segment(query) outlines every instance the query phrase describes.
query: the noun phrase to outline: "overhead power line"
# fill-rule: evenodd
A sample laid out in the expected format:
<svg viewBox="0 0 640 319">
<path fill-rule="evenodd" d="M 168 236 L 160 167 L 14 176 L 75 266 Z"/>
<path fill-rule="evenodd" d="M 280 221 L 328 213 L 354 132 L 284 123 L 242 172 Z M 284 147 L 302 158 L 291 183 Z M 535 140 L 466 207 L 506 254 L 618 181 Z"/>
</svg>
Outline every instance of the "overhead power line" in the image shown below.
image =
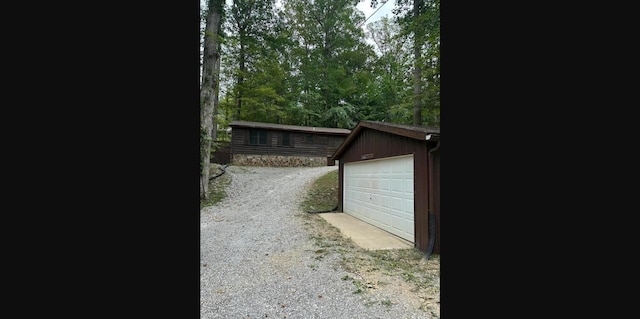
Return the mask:
<svg viewBox="0 0 640 319">
<path fill-rule="evenodd" d="M 367 22 L 372 16 L 376 14 L 378 10 L 384 6 L 385 4 L 389 2 L 388 0 L 386 1 L 379 6 L 370 16 L 365 19 L 365 21 L 360 24 L 360 26 Z"/>
</svg>

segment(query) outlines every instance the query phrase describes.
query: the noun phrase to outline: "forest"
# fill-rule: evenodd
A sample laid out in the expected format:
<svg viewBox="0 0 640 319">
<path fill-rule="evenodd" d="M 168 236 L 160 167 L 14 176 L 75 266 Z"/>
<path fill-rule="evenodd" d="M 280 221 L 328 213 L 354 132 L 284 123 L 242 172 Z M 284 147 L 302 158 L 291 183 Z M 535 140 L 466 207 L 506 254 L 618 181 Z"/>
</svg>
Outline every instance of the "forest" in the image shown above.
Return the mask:
<svg viewBox="0 0 640 319">
<path fill-rule="evenodd" d="M 439 0 L 396 0 L 393 16 L 365 24 L 366 17 L 356 7 L 358 0 L 235 0 L 222 2 L 218 34 L 219 54 L 219 72 L 215 121 L 218 127 L 223 128 L 232 120 L 240 120 L 312 126 L 351 128 L 360 120 L 369 120 L 439 126 L 440 114 L 439 88 L 440 72 L 439 54 L 440 40 Z M 210 5 L 201 8 L 202 24 L 201 37 L 204 43 L 206 20 Z M 417 106 L 419 117 L 415 122 L 414 111 Z M 372 5 L 384 5 L 384 1 L 377 0 Z"/>
<path fill-rule="evenodd" d="M 295 125 L 352 129 L 361 120 L 368 120 L 417 125 L 440 126 L 440 0 L 396 0 L 392 14 L 372 22 L 356 7 L 361 0 L 203 0 L 201 8 L 201 82 L 200 95 L 201 121 L 201 162 L 208 162 L 208 150 L 227 137 L 225 130 L 231 120 L 240 120 Z M 385 5 L 387 0 L 370 0 L 372 9 Z"/>
</svg>

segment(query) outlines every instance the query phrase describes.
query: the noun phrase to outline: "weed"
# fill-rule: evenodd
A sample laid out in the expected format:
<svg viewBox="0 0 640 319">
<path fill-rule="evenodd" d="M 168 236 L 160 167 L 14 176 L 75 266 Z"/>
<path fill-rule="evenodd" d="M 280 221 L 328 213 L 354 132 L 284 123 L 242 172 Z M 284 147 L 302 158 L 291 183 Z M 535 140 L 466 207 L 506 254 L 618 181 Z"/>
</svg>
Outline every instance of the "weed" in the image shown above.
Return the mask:
<svg viewBox="0 0 640 319">
<path fill-rule="evenodd" d="M 355 294 L 359 294 L 364 292 L 366 288 L 360 280 L 355 280 L 355 279 L 351 282 L 355 285 L 356 289 L 353 293 Z"/>
<path fill-rule="evenodd" d="M 406 272 L 402 274 L 403 279 L 408 282 L 414 282 L 416 281 L 416 277 L 413 273 L 409 272 Z"/>
<path fill-rule="evenodd" d="M 336 170 L 328 173 L 318 178 L 313 184 L 305 199 L 302 203 L 301 207 L 305 212 L 312 211 L 317 211 L 330 210 L 334 208 L 338 201 L 338 171 Z"/>
<path fill-rule="evenodd" d="M 226 196 L 226 188 L 231 182 L 231 178 L 229 174 L 225 173 L 209 182 L 209 194 L 208 199 L 204 200 L 200 200 L 200 209 L 208 206 L 212 206 L 223 200 Z M 212 168 L 210 173 L 212 177 L 218 173 L 217 165 L 211 164 Z"/>
<path fill-rule="evenodd" d="M 407 291 L 411 291 L 416 296 L 425 296 L 420 298 L 420 309 L 439 317 L 440 259 L 438 254 L 432 255 L 428 260 L 424 259 L 424 253 L 415 248 L 386 250 L 365 250 L 355 245 L 351 239 L 343 237 L 339 230 L 317 214 L 302 213 L 303 225 L 309 232 L 309 237 L 315 244 L 318 250 L 322 252 L 321 256 L 332 253 L 339 254 L 337 265 L 341 271 L 345 271 L 368 282 L 374 282 L 383 275 L 395 278 L 390 282 L 377 280 L 379 287 L 396 285 L 396 279 L 408 284 Z M 332 171 L 318 179 L 311 187 L 301 208 L 306 211 L 330 209 L 334 207 L 337 199 L 337 172 Z M 345 281 L 350 279 L 355 287 L 354 294 L 365 294 L 371 286 L 353 278 L 348 274 L 340 278 Z M 374 301 L 366 301 L 365 306 L 380 304 L 389 307 L 394 304 L 390 299 Z M 322 259 L 318 255 L 316 259 Z"/>
</svg>

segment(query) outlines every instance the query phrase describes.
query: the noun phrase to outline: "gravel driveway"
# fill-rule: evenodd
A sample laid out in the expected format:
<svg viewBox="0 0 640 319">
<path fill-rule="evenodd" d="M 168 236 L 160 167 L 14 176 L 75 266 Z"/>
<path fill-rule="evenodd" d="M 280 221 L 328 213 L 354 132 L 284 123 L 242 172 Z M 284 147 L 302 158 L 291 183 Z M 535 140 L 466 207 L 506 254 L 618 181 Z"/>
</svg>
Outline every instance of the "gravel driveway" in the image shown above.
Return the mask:
<svg viewBox="0 0 640 319">
<path fill-rule="evenodd" d="M 229 166 L 226 170 L 233 180 L 227 188 L 227 197 L 215 206 L 202 208 L 201 213 L 200 241 L 201 279 L 200 287 L 201 318 L 418 318 L 429 318 L 428 314 L 406 303 L 398 302 L 392 304 L 370 303 L 371 295 L 354 293 L 354 286 L 352 282 L 340 279 L 349 274 L 337 265 L 337 255 L 333 254 L 321 259 L 315 258 L 317 248 L 302 226 L 300 204 L 308 188 L 315 179 L 332 170 L 336 170 L 338 166 L 285 168 Z"/>
</svg>

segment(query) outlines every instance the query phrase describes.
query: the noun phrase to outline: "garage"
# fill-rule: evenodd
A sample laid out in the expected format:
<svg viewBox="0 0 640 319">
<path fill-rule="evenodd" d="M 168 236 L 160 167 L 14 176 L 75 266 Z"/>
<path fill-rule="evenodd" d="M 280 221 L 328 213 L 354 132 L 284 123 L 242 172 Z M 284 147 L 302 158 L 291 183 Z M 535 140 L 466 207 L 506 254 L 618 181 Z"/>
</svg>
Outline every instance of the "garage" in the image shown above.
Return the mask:
<svg viewBox="0 0 640 319">
<path fill-rule="evenodd" d="M 348 163 L 344 165 L 345 182 L 343 191 L 344 203 L 343 212 L 344 212 L 413 243 L 414 239 L 414 189 L 413 185 L 414 167 L 413 155 L 409 155 L 361 162 Z"/>
<path fill-rule="evenodd" d="M 412 243 L 427 255 L 440 253 L 440 169 L 440 127 L 430 127 L 370 121 L 360 121 L 334 153 L 330 160 L 339 164 L 337 211 L 350 215 Z"/>
</svg>

